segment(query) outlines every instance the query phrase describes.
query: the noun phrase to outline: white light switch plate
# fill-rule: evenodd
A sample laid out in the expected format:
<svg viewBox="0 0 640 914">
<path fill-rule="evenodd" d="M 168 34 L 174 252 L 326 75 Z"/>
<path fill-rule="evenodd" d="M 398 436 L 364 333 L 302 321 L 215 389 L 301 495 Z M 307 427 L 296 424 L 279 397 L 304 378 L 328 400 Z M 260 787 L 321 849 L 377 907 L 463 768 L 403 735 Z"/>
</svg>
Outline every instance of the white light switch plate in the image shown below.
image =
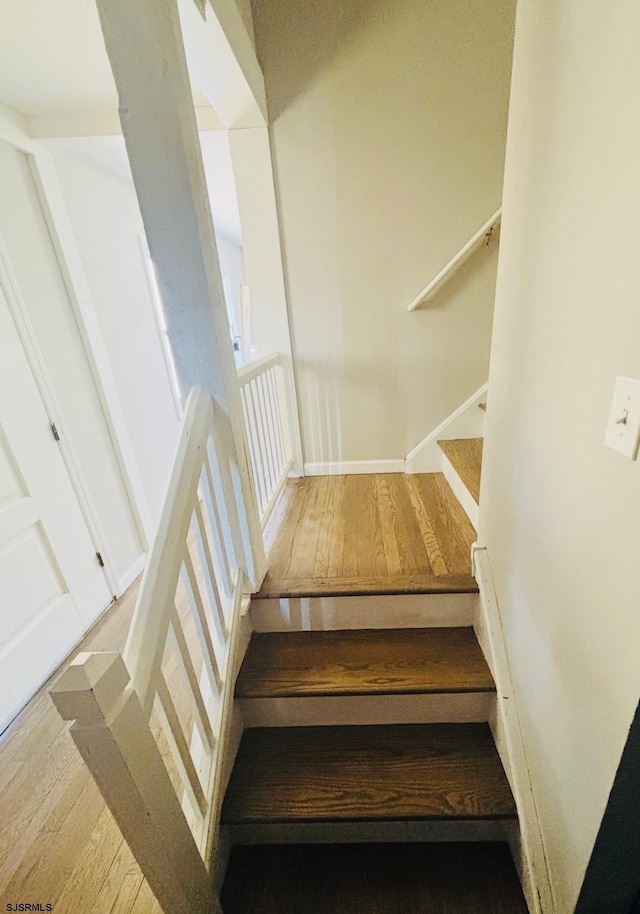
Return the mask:
<svg viewBox="0 0 640 914">
<path fill-rule="evenodd" d="M 628 458 L 635 460 L 637 455 L 640 442 L 640 380 L 622 377 L 618 377 L 615 384 L 604 444 Z"/>
</svg>

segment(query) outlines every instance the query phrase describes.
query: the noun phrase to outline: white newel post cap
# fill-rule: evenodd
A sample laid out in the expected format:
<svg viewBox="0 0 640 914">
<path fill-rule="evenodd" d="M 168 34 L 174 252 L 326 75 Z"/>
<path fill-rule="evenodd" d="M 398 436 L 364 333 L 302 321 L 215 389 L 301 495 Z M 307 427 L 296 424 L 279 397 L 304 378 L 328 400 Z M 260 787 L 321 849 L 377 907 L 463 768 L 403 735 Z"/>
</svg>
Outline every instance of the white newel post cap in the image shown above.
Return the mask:
<svg viewBox="0 0 640 914">
<path fill-rule="evenodd" d="M 129 683 L 130 677 L 122 656 L 118 652 L 92 653 L 79 653 L 49 692 L 62 719 L 74 720 L 87 725 L 103 721 L 120 702 L 123 694 Z"/>
</svg>

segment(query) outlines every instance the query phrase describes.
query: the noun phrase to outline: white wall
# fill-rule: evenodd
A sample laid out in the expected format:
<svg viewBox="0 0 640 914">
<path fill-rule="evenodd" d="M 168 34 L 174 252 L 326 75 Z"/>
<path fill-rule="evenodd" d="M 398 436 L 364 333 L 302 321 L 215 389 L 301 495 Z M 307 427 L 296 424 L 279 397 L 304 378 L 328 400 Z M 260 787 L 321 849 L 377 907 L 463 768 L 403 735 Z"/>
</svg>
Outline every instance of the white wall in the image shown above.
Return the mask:
<svg viewBox="0 0 640 914">
<path fill-rule="evenodd" d="M 227 286 L 231 300 L 232 318 L 232 336 L 241 336 L 241 288 L 247 281 L 243 248 L 221 235 L 217 234 L 216 241 L 221 270 L 222 274 Z"/>
<path fill-rule="evenodd" d="M 640 693 L 638 565 L 640 553 L 640 463 L 630 461 L 602 446 L 614 378 L 618 374 L 640 377 L 640 202 L 639 5 L 633 0 L 599 3 L 582 0 L 519 0 L 504 198 L 504 218 L 486 424 L 479 540 L 487 546 L 497 590 L 533 786 L 559 914 L 571 914 Z"/>
<path fill-rule="evenodd" d="M 308 462 L 402 458 L 487 379 L 496 256 L 482 250 L 428 309 L 408 315 L 405 307 L 500 204 L 514 9 L 513 0 L 437 0 L 427 3 L 403 0 L 319 0 L 313 4 L 282 0 L 254 0 L 254 26 L 267 87 L 306 457 Z"/>
<path fill-rule="evenodd" d="M 157 519 L 163 500 L 177 440 L 179 422 L 165 361 L 139 241 L 143 229 L 135 192 L 131 183 L 85 157 L 63 148 L 57 142 L 50 142 L 58 174 L 84 265 L 146 493 L 153 516 Z"/>
</svg>

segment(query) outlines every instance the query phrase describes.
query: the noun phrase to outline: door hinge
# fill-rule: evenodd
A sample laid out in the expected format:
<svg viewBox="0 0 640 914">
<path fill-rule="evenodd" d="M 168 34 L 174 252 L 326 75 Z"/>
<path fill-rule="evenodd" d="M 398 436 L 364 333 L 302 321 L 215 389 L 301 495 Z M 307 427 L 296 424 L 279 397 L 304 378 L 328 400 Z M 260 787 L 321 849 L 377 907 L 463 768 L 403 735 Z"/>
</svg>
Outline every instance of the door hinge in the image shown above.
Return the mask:
<svg viewBox="0 0 640 914">
<path fill-rule="evenodd" d="M 100 552 L 96 552 L 96 557 L 100 567 L 104 567 L 105 565 L 103 558 Z"/>
<path fill-rule="evenodd" d="M 53 436 L 56 441 L 60 441 L 60 435 L 55 424 L 56 423 L 51 423 L 50 426 Z"/>
</svg>

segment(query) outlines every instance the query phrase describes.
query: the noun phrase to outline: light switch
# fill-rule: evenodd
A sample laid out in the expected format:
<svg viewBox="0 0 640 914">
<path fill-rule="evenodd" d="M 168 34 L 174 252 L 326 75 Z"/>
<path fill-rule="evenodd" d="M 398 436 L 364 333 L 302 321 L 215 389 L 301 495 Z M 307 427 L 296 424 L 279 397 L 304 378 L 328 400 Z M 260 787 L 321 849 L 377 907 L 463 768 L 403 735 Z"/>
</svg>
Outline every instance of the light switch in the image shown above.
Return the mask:
<svg viewBox="0 0 640 914">
<path fill-rule="evenodd" d="M 604 444 L 635 461 L 640 443 L 640 380 L 622 377 L 616 379 Z"/>
</svg>

